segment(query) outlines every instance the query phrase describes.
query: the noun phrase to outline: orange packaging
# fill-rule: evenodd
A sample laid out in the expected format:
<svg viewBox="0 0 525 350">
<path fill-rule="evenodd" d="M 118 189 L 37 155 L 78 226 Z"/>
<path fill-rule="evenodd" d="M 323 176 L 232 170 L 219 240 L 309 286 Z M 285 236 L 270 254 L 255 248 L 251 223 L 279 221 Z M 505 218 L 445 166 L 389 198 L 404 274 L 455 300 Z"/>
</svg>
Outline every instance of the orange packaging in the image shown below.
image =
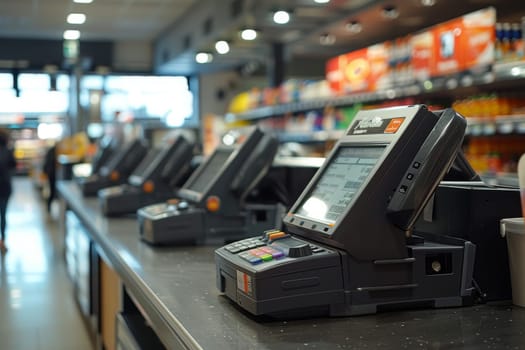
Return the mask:
<svg viewBox="0 0 525 350">
<path fill-rule="evenodd" d="M 433 56 L 434 44 L 433 35 L 429 30 L 412 36 L 410 41 L 411 51 L 411 61 L 413 74 L 416 80 L 423 81 L 429 79 L 431 75 L 431 68 L 433 65 Z"/>
<path fill-rule="evenodd" d="M 432 70 L 432 75 L 437 76 L 455 73 L 476 67 L 486 66 L 494 62 L 495 29 L 496 17 L 496 13 L 494 8 L 486 8 L 436 26 L 431 31 L 433 35 L 434 45 L 433 52 L 434 62 Z"/>
<path fill-rule="evenodd" d="M 496 13 L 495 8 L 488 8 L 463 16 L 463 31 L 461 38 L 460 45 L 464 46 L 462 49 L 464 55 L 463 59 L 464 69 L 469 69 L 475 67 L 491 65 L 495 59 L 495 43 L 496 39 L 495 35 Z"/>
<path fill-rule="evenodd" d="M 389 50 L 390 43 L 386 42 L 381 44 L 374 45 L 367 48 L 367 58 L 370 64 L 370 74 L 368 78 L 368 91 L 375 91 L 386 88 L 390 85 L 389 66 L 389 56 L 390 48 Z"/>
<path fill-rule="evenodd" d="M 461 35 L 463 31 L 462 20 L 459 18 L 437 26 L 432 31 L 433 39 L 434 43 L 433 48 L 433 63 L 431 71 L 431 76 L 437 76 L 446 75 L 459 72 L 463 67 L 462 46 L 460 42 Z"/>
<path fill-rule="evenodd" d="M 342 55 L 335 57 L 327 62 L 326 71 L 327 80 L 331 89 L 335 92 L 340 93 L 347 93 L 359 91 L 374 91 L 387 85 L 388 76 L 388 43 L 372 46 Z"/>
<path fill-rule="evenodd" d="M 496 13 L 494 8 L 489 7 L 433 27 L 410 38 L 394 40 L 394 46 L 391 41 L 375 45 L 336 57 L 328 61 L 326 67 L 326 77 L 331 90 L 339 94 L 349 93 L 359 91 L 374 91 L 388 87 L 394 82 L 403 84 L 415 77 L 418 81 L 422 81 L 432 77 L 452 74 L 478 67 L 486 67 L 494 62 L 495 31 Z M 391 74 L 389 67 L 389 60 L 400 61 L 394 66 L 395 74 Z M 410 53 L 404 60 L 404 53 Z M 392 80 L 397 76 L 398 81 Z"/>
<path fill-rule="evenodd" d="M 326 79 L 329 86 L 330 90 L 339 94 L 343 93 L 343 72 L 339 69 L 340 61 L 344 55 L 340 55 L 327 61 L 326 66 Z"/>
</svg>

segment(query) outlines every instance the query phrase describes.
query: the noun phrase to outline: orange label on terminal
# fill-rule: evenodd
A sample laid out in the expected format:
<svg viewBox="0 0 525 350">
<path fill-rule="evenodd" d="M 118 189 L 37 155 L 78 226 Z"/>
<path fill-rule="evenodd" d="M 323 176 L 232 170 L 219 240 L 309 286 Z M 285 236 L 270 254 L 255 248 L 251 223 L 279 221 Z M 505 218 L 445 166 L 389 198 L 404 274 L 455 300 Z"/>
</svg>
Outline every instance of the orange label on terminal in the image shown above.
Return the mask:
<svg viewBox="0 0 525 350">
<path fill-rule="evenodd" d="M 389 123 L 385 129 L 385 133 L 396 133 L 403 122 L 405 118 L 404 117 L 402 118 L 395 118 L 391 119 Z"/>
<path fill-rule="evenodd" d="M 181 201 L 177 198 L 171 198 L 173 199 L 168 199 L 167 202 L 167 204 L 171 205 L 175 205 L 179 203 Z"/>
<path fill-rule="evenodd" d="M 282 232 L 278 232 L 272 233 L 268 236 L 269 240 L 273 240 L 284 237 L 285 235 L 286 237 L 286 233 L 281 231 Z"/>
</svg>

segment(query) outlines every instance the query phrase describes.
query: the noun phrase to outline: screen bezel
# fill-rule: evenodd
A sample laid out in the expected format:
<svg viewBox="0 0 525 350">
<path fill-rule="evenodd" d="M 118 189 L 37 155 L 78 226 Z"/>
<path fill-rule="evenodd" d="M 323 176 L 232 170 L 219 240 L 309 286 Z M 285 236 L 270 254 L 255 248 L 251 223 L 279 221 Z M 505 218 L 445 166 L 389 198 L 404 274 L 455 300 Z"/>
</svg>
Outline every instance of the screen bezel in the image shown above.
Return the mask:
<svg viewBox="0 0 525 350">
<path fill-rule="evenodd" d="M 335 229 L 347 214 L 354 204 L 361 196 L 363 192 L 377 172 L 377 171 L 390 151 L 391 143 L 384 140 L 377 141 L 362 142 L 342 141 L 337 144 L 325 161 L 323 165 L 314 176 L 309 184 L 294 204 L 288 213 L 285 219 L 285 224 L 293 226 L 320 234 L 324 237 L 329 237 L 334 233 Z M 377 160 L 368 176 L 364 181 L 343 213 L 334 222 L 321 220 L 308 217 L 297 213 L 303 204 L 311 195 L 320 180 L 325 173 L 331 161 L 337 156 L 339 151 L 345 148 L 382 148 L 383 152 Z"/>
<path fill-rule="evenodd" d="M 155 162 L 161 153 L 161 149 L 153 148 L 148 151 L 143 159 L 130 175 L 127 181 L 132 185 L 137 186 L 141 186 L 147 178 L 147 176 L 150 171 L 151 164 L 156 165 Z"/>
<path fill-rule="evenodd" d="M 183 197 L 183 198 L 197 201 L 201 199 L 199 199 L 216 180 L 227 166 L 236 150 L 235 148 L 231 147 L 221 147 L 219 146 L 208 158 L 195 172 L 188 180 L 179 191 L 179 196 Z M 215 157 L 221 153 L 228 153 L 226 160 L 218 172 L 212 177 L 210 179 L 207 186 L 204 187 L 202 191 L 197 191 L 191 187 L 204 176 L 203 175 L 207 170 Z"/>
<path fill-rule="evenodd" d="M 368 145 L 344 145 L 337 148 L 330 159 L 330 161 L 325 164 L 322 171 L 316 179 L 314 183 L 309 188 L 307 193 L 301 199 L 294 208 L 293 214 L 298 217 L 311 221 L 317 221 L 322 224 L 333 225 L 336 223 L 353 204 L 358 196 L 362 191 L 373 174 L 373 170 L 375 169 L 377 164 L 386 151 L 386 145 L 376 145 L 372 146 Z M 375 149 L 382 149 L 375 161 L 365 179 L 360 184 L 351 200 L 346 206 L 344 212 L 340 213 L 336 219 L 332 220 L 325 218 L 317 218 L 302 214 L 299 213 L 306 203 L 310 199 L 317 188 L 317 186 L 330 168 L 333 162 L 341 153 L 343 151 L 350 149 L 368 149 L 366 150 Z M 346 181 L 350 179 L 345 179 Z"/>
</svg>

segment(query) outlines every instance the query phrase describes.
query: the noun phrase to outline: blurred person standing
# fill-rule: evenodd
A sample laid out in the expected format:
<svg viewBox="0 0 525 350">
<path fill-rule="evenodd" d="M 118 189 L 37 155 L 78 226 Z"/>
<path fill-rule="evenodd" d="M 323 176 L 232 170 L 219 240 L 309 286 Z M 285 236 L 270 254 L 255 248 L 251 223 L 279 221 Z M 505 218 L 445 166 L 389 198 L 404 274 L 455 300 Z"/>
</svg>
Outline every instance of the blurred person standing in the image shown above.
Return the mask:
<svg viewBox="0 0 525 350">
<path fill-rule="evenodd" d="M 50 215 L 51 211 L 51 206 L 53 201 L 56 196 L 56 159 L 57 147 L 55 143 L 54 145 L 50 147 L 46 153 L 43 166 L 43 170 L 47 177 L 48 183 L 49 191 L 47 199 L 47 210 Z"/>
<path fill-rule="evenodd" d="M 5 233 L 7 224 L 6 219 L 7 206 L 9 198 L 12 192 L 12 173 L 16 166 L 16 162 L 12 150 L 8 147 L 9 143 L 9 135 L 6 130 L 0 129 L 0 235 L 0 251 L 3 253 L 7 251 L 7 248 L 5 244 L 6 235 Z"/>
</svg>

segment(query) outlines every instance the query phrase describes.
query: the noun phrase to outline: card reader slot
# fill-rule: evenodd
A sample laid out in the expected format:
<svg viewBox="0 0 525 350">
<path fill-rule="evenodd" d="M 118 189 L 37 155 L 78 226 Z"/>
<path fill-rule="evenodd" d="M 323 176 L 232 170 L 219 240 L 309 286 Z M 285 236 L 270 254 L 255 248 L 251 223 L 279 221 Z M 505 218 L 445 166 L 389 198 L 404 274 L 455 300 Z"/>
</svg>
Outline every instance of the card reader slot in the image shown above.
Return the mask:
<svg viewBox="0 0 525 350">
<path fill-rule="evenodd" d="M 290 280 L 286 280 L 281 282 L 281 286 L 283 290 L 299 289 L 304 288 L 319 286 L 321 283 L 321 279 L 317 276 L 313 276 L 315 277 L 310 277 Z"/>
<path fill-rule="evenodd" d="M 397 264 L 409 263 L 413 263 L 417 260 L 415 258 L 411 257 L 410 258 L 398 259 L 379 260 L 375 260 L 372 262 L 376 265 L 380 265 Z"/>
<path fill-rule="evenodd" d="M 405 284 L 401 285 L 388 285 L 384 286 L 364 287 L 358 287 L 357 290 L 360 291 L 370 292 L 394 290 L 405 289 L 417 288 L 419 284 Z"/>
</svg>

